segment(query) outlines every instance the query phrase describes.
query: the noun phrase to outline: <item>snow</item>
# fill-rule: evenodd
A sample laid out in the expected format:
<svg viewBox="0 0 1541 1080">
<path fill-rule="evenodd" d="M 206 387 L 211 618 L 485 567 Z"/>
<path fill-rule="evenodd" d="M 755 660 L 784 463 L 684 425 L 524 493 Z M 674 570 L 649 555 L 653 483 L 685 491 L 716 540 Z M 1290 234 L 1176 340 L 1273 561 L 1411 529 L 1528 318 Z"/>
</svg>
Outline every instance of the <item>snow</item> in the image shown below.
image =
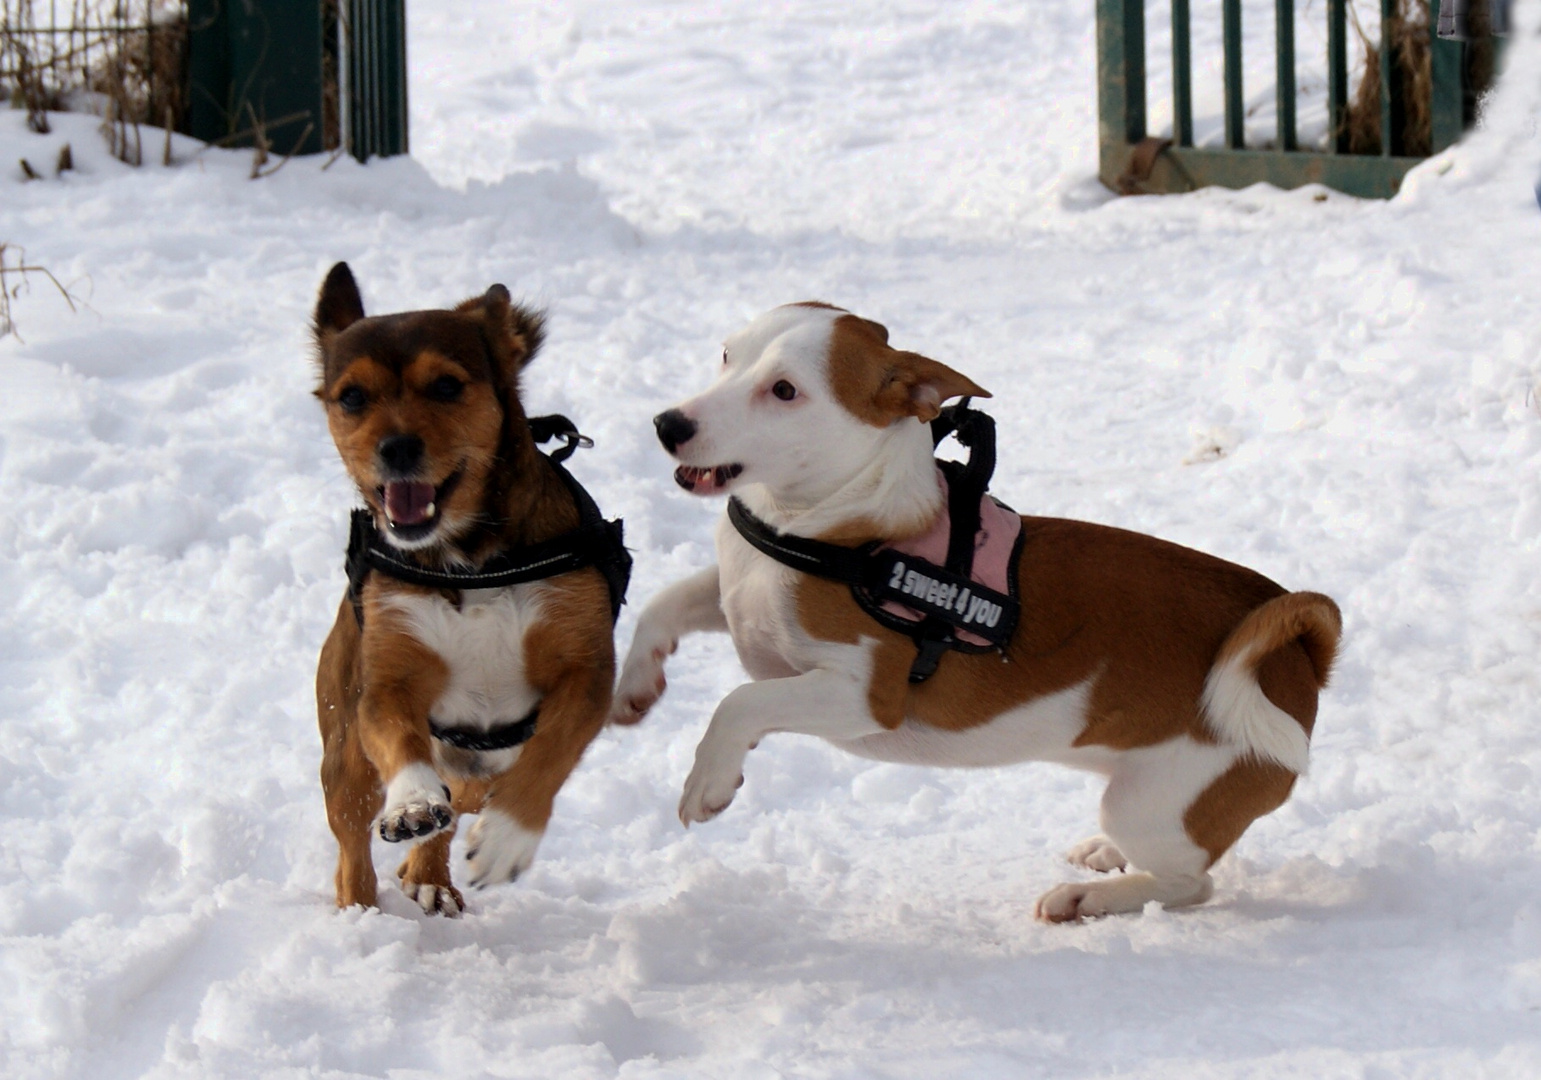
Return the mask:
<svg viewBox="0 0 1541 1080">
<path fill-rule="evenodd" d="M 578 0 L 519 6 L 447 0 L 410 11 L 414 157 L 369 164 L 304 158 L 251 182 L 248 155 L 175 144 L 176 165 L 128 169 L 107 157 L 91 117 L 58 115 L 47 137 L 0 111 L 0 162 L 46 166 L 69 140 L 78 171 L 25 184 L 11 163 L 0 178 L 0 237 L 47 266 L 85 302 L 76 314 L 37 276 L 13 304 L 19 335 L 0 341 L 0 986 L 0 1057 L 13 1077 L 1210 1077 L 1532 1077 L 1541 1073 L 1541 325 L 1534 299 L 1541 284 L 1541 43 L 1536 5 L 1522 6 L 1508 74 L 1467 142 L 1420 167 L 1391 203 L 1268 189 L 1112 201 L 1095 182 L 1094 33 L 1089 5 L 1069 0 L 754 5 L 686 0 Z M 888 324 L 896 343 L 952 363 L 992 390 L 1002 449 L 995 491 L 1024 511 L 1109 522 L 1196 546 L 1338 599 L 1346 615 L 1345 649 L 1317 728 L 1311 773 L 1217 868 L 1216 898 L 1203 908 L 1056 927 L 1031 921 L 1033 898 L 1075 872 L 1061 856 L 1096 828 L 1097 780 L 1045 764 L 962 772 L 872 764 L 806 739 L 772 737 L 749 757 L 745 788 L 722 819 L 684 832 L 673 810 L 713 704 L 743 678 L 726 640 L 694 639 L 673 660 L 670 692 L 643 727 L 603 733 L 563 792 L 538 862 L 518 884 L 472 893 L 463 920 L 432 919 L 387 887 L 381 912 L 334 911 L 311 690 L 315 656 L 338 602 L 349 489 L 313 399 L 306 323 L 323 272 L 348 259 L 374 312 L 448 303 L 498 282 L 552 309 L 550 345 L 527 376 L 530 408 L 571 414 L 597 442 L 573 466 L 609 513 L 624 514 L 638 564 L 620 643 L 648 595 L 709 561 L 716 506 L 676 491 L 648 418 L 710 380 L 720 338 L 770 305 L 818 296 Z"/>
</svg>

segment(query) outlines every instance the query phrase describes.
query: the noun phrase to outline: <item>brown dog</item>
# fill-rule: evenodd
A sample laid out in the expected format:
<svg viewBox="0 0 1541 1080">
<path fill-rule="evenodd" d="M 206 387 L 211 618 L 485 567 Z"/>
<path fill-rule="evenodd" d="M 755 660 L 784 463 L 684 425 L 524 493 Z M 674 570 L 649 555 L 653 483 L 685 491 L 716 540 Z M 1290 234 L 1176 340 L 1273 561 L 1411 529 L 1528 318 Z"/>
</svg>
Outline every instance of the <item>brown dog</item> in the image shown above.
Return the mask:
<svg viewBox="0 0 1541 1080">
<path fill-rule="evenodd" d="M 542 342 L 542 316 L 514 305 L 501 284 L 453 308 L 367 318 L 349 267 L 337 264 L 322 287 L 315 314 L 323 402 L 337 450 L 369 509 L 358 513 L 349 555 L 351 587 L 321 653 L 316 681 L 324 752 L 321 773 L 329 821 L 339 845 L 336 904 L 377 904 L 377 888 L 370 847 L 375 830 L 388 842 L 417 841 L 397 871 L 404 891 L 426 911 L 458 915 L 464 900 L 452 884 L 448 853 L 458 814 L 479 813 L 468 844 L 469 881 L 478 886 L 513 879 L 531 864 L 561 786 L 606 720 L 614 669 L 612 619 L 617 597 L 593 558 L 557 559 L 558 576 L 506 570 L 532 549 L 544 557 L 574 538 L 599 534 L 592 502 L 560 466 L 537 449 L 519 397 L 519 374 Z"/>
</svg>

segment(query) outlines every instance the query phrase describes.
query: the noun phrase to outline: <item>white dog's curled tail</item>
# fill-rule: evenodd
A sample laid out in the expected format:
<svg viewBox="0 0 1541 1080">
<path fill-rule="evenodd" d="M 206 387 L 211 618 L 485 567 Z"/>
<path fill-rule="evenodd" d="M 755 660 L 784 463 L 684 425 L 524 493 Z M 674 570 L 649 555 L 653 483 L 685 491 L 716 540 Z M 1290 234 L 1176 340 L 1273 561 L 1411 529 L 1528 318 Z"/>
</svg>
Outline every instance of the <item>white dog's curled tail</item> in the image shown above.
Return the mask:
<svg viewBox="0 0 1541 1080">
<path fill-rule="evenodd" d="M 1342 627 L 1341 612 L 1328 596 L 1309 592 L 1295 592 L 1276 597 L 1250 612 L 1222 644 L 1207 679 L 1202 700 L 1209 726 L 1221 742 L 1301 774 L 1307 767 L 1310 737 L 1302 723 L 1270 700 L 1258 683 L 1258 667 L 1273 651 L 1298 643 L 1310 665 L 1316 691 L 1326 686 L 1336 654 Z"/>
</svg>

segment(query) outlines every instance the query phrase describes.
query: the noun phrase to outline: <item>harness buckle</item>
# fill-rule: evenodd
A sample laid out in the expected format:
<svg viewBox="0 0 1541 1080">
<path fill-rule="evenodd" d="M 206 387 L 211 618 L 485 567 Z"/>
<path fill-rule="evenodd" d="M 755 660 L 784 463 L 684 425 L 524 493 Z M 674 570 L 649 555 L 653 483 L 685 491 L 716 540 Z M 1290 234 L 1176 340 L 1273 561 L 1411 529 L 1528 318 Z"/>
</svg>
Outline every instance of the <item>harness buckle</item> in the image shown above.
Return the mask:
<svg viewBox="0 0 1541 1080">
<path fill-rule="evenodd" d="M 951 647 L 951 634 L 944 638 L 928 636 L 917 639 L 917 654 L 911 665 L 908 680 L 910 684 L 919 684 L 930 678 L 938 669 L 941 659 Z"/>
</svg>

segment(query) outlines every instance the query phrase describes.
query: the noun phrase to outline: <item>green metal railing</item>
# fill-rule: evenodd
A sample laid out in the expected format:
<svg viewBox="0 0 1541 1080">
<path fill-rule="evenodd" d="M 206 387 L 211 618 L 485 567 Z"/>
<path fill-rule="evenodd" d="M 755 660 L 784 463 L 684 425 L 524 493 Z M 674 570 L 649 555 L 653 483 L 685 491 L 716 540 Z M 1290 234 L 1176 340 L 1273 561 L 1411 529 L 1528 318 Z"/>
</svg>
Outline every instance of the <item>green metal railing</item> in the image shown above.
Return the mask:
<svg viewBox="0 0 1541 1080">
<path fill-rule="evenodd" d="M 359 160 L 408 152 L 405 0 L 188 0 L 189 46 L 189 95 L 184 130 L 196 137 L 223 145 L 249 146 L 260 140 L 280 154 L 306 154 L 343 147 Z"/>
<path fill-rule="evenodd" d="M 1211 185 L 1239 188 L 1263 181 L 1285 189 L 1317 182 L 1363 198 L 1394 196 L 1405 174 L 1424 158 L 1407 154 L 1404 144 L 1405 103 L 1395 26 L 1396 0 L 1381 0 L 1380 91 L 1380 154 L 1349 154 L 1347 25 L 1345 0 L 1326 1 L 1328 52 L 1328 136 L 1326 150 L 1300 150 L 1296 125 L 1295 0 L 1275 0 L 1277 132 L 1272 149 L 1248 149 L 1245 144 L 1241 0 L 1222 0 L 1224 149 L 1194 147 L 1190 15 L 1190 0 L 1171 0 L 1173 115 L 1172 138 L 1150 138 L 1147 133 L 1144 0 L 1097 0 L 1100 175 L 1105 184 L 1124 193 L 1184 192 Z M 1471 115 L 1471 95 L 1466 84 L 1464 43 L 1437 38 L 1432 11 L 1428 19 L 1431 55 L 1431 153 L 1439 153 L 1459 138 Z"/>
<path fill-rule="evenodd" d="M 405 0 L 352 0 L 347 6 L 350 16 L 344 30 L 347 40 L 345 109 L 349 150 L 361 161 L 375 155 L 384 156 L 408 153 Z"/>
</svg>

